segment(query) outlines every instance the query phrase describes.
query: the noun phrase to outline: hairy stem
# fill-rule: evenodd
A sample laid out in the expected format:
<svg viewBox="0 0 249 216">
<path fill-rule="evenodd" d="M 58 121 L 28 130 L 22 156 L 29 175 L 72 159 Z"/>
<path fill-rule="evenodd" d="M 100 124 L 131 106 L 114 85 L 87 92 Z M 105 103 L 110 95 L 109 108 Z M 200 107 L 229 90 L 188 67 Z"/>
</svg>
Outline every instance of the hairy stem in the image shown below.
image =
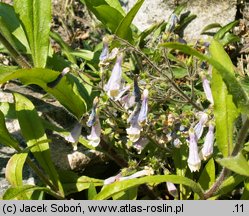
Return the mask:
<svg viewBox="0 0 249 216">
<path fill-rule="evenodd" d="M 248 135 L 249 125 L 249 121 L 248 117 L 247 117 L 239 133 L 236 145 L 235 146 L 231 155 L 234 156 L 236 156 L 240 151 L 243 146 L 244 143 L 246 138 Z M 206 199 L 207 199 L 213 196 L 218 190 L 220 186 L 223 182 L 228 176 L 231 172 L 226 168 L 223 168 L 220 175 L 217 179 L 215 183 L 213 185 L 209 190 L 205 192 L 204 197 Z"/>
<path fill-rule="evenodd" d="M 163 73 L 166 78 L 170 83 L 175 90 L 185 99 L 198 110 L 202 111 L 204 109 L 198 105 L 180 89 L 176 83 L 166 74 L 156 65 L 139 49 L 135 47 L 127 41 L 115 35 L 114 38 L 124 43 L 130 47 L 136 52 L 138 53 L 145 58 L 149 65 L 153 68 L 160 74 L 162 74 Z"/>
</svg>

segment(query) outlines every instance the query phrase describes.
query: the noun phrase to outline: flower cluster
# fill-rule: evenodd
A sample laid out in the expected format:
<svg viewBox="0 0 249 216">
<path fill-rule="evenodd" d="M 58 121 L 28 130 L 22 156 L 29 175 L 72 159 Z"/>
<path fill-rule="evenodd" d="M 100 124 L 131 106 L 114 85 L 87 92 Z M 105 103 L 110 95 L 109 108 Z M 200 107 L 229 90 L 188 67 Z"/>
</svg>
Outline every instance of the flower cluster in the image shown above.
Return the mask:
<svg viewBox="0 0 249 216">
<path fill-rule="evenodd" d="M 209 120 L 209 116 L 208 111 L 206 111 L 198 113 L 199 117 L 199 121 L 194 127 L 189 130 L 189 150 L 188 165 L 192 173 L 193 172 L 198 171 L 200 168 L 202 159 L 206 160 L 211 156 L 213 152 L 214 138 L 214 131 L 215 125 L 213 120 Z M 201 77 L 202 77 L 203 88 L 207 99 L 210 103 L 210 107 L 212 107 L 214 103 L 210 86 L 210 84 L 206 77 L 202 73 Z M 204 126 L 205 128 L 208 122 L 208 131 L 204 139 L 204 143 L 202 148 L 200 152 L 198 150 L 198 144 L 197 146 L 198 141 L 202 136 L 204 128 Z"/>
</svg>

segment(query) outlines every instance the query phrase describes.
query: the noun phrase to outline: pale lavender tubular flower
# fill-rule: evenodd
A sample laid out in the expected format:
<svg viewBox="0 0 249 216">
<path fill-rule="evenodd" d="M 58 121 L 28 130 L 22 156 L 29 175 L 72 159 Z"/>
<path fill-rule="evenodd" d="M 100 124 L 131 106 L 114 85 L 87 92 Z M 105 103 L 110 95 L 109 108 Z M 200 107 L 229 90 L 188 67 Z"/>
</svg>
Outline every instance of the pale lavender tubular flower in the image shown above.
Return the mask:
<svg viewBox="0 0 249 216">
<path fill-rule="evenodd" d="M 98 146 L 100 142 L 101 128 L 100 122 L 98 117 L 96 114 L 96 118 L 95 122 L 91 128 L 91 134 L 87 136 L 88 141 L 89 139 L 89 144 L 94 147 L 97 147 Z"/>
<path fill-rule="evenodd" d="M 129 117 L 127 121 L 127 122 L 131 124 L 132 125 L 128 128 L 126 130 L 128 137 L 131 142 L 135 142 L 139 140 L 140 136 L 140 131 L 141 133 L 142 128 L 139 124 L 138 122 L 138 118 L 140 110 L 141 105 L 137 104 L 137 105 L 134 110 Z"/>
<path fill-rule="evenodd" d="M 173 197 L 178 197 L 178 191 L 175 185 L 171 182 L 166 182 L 166 185 L 169 192 Z"/>
<path fill-rule="evenodd" d="M 201 161 L 198 153 L 197 138 L 195 133 L 192 128 L 191 130 L 190 128 L 189 133 L 189 156 L 187 161 L 191 172 L 199 171 L 201 165 Z"/>
<path fill-rule="evenodd" d="M 213 105 L 214 103 L 211 89 L 209 80 L 207 79 L 205 75 L 202 75 L 202 83 L 205 94 L 208 101 Z"/>
<path fill-rule="evenodd" d="M 135 105 L 135 97 L 132 93 L 132 95 L 129 93 L 120 98 L 120 101 L 123 107 L 127 110 Z"/>
<path fill-rule="evenodd" d="M 81 134 L 82 126 L 83 125 L 79 122 L 78 121 L 68 136 L 65 137 L 65 139 L 69 142 L 74 144 L 73 147 L 74 145 L 74 150 L 77 150 L 77 144 L 80 136 Z"/>
<path fill-rule="evenodd" d="M 138 117 L 138 121 L 139 125 L 143 125 L 146 121 L 147 120 L 148 106 L 148 91 L 146 88 L 143 92 L 143 98 L 141 107 Z"/>
<path fill-rule="evenodd" d="M 144 167 L 144 169 L 133 174 L 129 176 L 121 177 L 119 179 L 120 181 L 132 179 L 139 178 L 139 177 L 153 175 L 154 173 L 153 169 L 149 167 Z"/>
<path fill-rule="evenodd" d="M 213 152 L 214 136 L 214 124 L 215 123 L 211 122 L 209 124 L 209 129 L 207 135 L 206 135 L 202 150 L 201 151 L 201 155 L 203 158 L 205 160 L 211 156 Z"/>
<path fill-rule="evenodd" d="M 103 48 L 101 53 L 99 57 L 99 60 L 103 62 L 104 61 L 108 59 L 109 51 L 109 47 L 107 46 L 109 46 L 108 42 L 103 42 Z"/>
<path fill-rule="evenodd" d="M 122 66 L 121 68 L 122 60 L 122 55 L 121 55 L 119 56 L 118 56 L 115 64 L 110 77 L 107 83 L 104 87 L 104 89 L 107 93 L 110 98 L 115 99 L 119 94 L 120 90 L 122 86 L 121 82 L 122 78 Z"/>
<path fill-rule="evenodd" d="M 208 120 L 208 114 L 204 112 L 201 112 L 200 117 L 200 118 L 199 122 L 195 125 L 194 130 L 197 137 L 197 139 L 201 139 L 200 138 L 202 135 L 204 126 Z"/>
<path fill-rule="evenodd" d="M 140 127 L 138 123 L 134 123 L 136 124 L 133 124 L 128 128 L 126 130 L 128 137 L 131 142 L 135 142 L 139 140 L 141 131 L 142 128 Z"/>
<path fill-rule="evenodd" d="M 143 137 L 139 139 L 139 140 L 135 142 L 133 146 L 138 152 L 138 154 L 141 154 L 142 151 L 149 142 L 149 140 L 147 138 Z"/>
</svg>

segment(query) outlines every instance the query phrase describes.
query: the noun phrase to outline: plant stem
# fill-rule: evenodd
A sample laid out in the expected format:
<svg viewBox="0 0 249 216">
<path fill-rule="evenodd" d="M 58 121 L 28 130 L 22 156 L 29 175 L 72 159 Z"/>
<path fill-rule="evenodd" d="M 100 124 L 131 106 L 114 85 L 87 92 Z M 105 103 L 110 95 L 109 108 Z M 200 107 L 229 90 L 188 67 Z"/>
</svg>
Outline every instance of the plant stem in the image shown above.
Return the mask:
<svg viewBox="0 0 249 216">
<path fill-rule="evenodd" d="M 236 156 L 239 152 L 243 146 L 243 145 L 248 134 L 249 126 L 249 121 L 248 117 L 247 117 L 239 133 L 236 145 L 235 146 L 231 155 L 234 156 Z M 227 168 L 223 168 L 220 175 L 217 179 L 216 181 L 210 189 L 204 194 L 204 198 L 207 199 L 211 197 L 217 192 L 219 188 L 222 183 L 230 173 L 230 172 Z"/>
<path fill-rule="evenodd" d="M 4 36 L 0 31 L 0 41 L 5 47 L 11 55 L 18 65 L 22 67 L 23 68 L 31 68 L 31 66 L 21 54 L 14 48 Z"/>
<path fill-rule="evenodd" d="M 114 35 L 114 38 L 124 43 L 130 47 L 135 51 L 145 58 L 146 60 L 152 68 L 153 68 L 160 74 L 162 74 L 163 73 L 172 86 L 178 93 L 192 105 L 197 109 L 201 111 L 204 110 L 198 105 L 180 89 L 176 83 L 166 74 L 156 65 L 139 49 L 134 46 L 127 41 L 123 39 L 118 37 L 119 36 Z"/>
</svg>

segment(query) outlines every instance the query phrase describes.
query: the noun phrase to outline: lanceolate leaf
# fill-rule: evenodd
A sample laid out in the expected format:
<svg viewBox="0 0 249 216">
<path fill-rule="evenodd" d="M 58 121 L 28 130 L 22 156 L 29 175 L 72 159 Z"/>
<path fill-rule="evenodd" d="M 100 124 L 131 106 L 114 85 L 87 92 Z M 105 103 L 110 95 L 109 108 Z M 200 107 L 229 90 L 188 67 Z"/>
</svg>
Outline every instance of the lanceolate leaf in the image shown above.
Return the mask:
<svg viewBox="0 0 249 216">
<path fill-rule="evenodd" d="M 214 160 L 211 158 L 206 165 L 202 171 L 201 175 L 198 182 L 202 187 L 205 190 L 209 189 L 211 185 L 215 182 L 215 167 Z"/>
<path fill-rule="evenodd" d="M 54 195 L 54 194 L 49 188 L 43 187 L 39 187 L 32 185 L 22 185 L 24 186 L 12 187 L 8 188 L 5 192 L 3 196 L 3 199 L 6 200 L 11 200 L 22 197 L 22 195 L 28 192 L 37 191 L 35 190 L 43 191 L 49 194 Z"/>
<path fill-rule="evenodd" d="M 51 160 L 51 156 L 48 142 L 42 142 L 47 139 L 42 123 L 34 106 L 29 100 L 20 94 L 14 93 L 14 96 L 16 108 L 16 112 L 20 126 L 22 134 L 26 141 L 28 146 L 35 157 L 39 163 L 39 164 L 49 176 L 54 185 L 63 193 L 60 181 L 59 180 L 57 172 Z M 36 143 L 40 143 L 39 145 Z"/>
<path fill-rule="evenodd" d="M 25 152 L 23 153 L 18 153 L 13 155 L 9 160 L 7 164 L 5 173 L 7 181 L 13 186 L 22 186 L 22 178 L 23 166 L 25 162 L 28 155 L 29 154 Z"/>
<path fill-rule="evenodd" d="M 70 74 L 68 74 L 62 78 L 58 84 L 53 88 L 47 87 L 47 83 L 54 80 L 59 76 L 59 72 L 54 71 L 47 69 L 21 69 L 14 72 L 8 71 L 0 73 L 0 83 L 3 83 L 9 80 L 16 79 L 20 79 L 25 84 L 35 84 L 41 87 L 47 92 L 51 94 L 77 118 L 81 118 L 82 114 L 86 112 L 90 108 L 91 100 L 90 96 L 91 92 L 88 92 L 88 88 L 85 88 L 83 83 L 76 77 Z"/>
<path fill-rule="evenodd" d="M 43 68 L 46 64 L 48 53 L 49 41 L 49 37 L 51 17 L 51 0 L 14 0 L 14 6 L 15 10 L 19 16 L 25 30 L 26 36 L 27 36 L 31 51 L 33 62 L 35 67 Z"/>
<path fill-rule="evenodd" d="M 238 114 L 237 109 L 234 104 L 232 100 L 232 95 L 229 95 L 225 84 L 222 79 L 222 78 L 215 68 L 214 70 L 213 68 L 212 79 L 212 92 L 214 100 L 214 110 L 216 130 L 216 139 L 217 145 L 220 151 L 223 155 L 225 157 L 231 155 L 233 148 L 233 136 L 234 122 Z"/>
<path fill-rule="evenodd" d="M 6 127 L 5 122 L 4 114 L 3 114 L 1 110 L 0 113 L 0 143 L 6 145 L 15 149 L 17 149 L 18 145 L 17 141 L 14 140 L 9 133 Z"/>
<path fill-rule="evenodd" d="M 2 3 L 0 3 L 0 24 L 1 22 L 0 29 L 1 31 L 11 44 L 13 46 L 18 50 L 29 52 L 30 52 L 28 43 L 24 31 L 18 18 L 15 12 L 13 7 L 10 5 Z"/>
<path fill-rule="evenodd" d="M 85 176 L 81 176 L 79 177 L 76 173 L 69 171 L 59 171 L 59 175 L 62 182 L 63 187 L 65 194 L 66 195 L 70 195 L 68 194 L 79 192 L 83 190 L 88 189 L 91 185 L 91 184 L 95 186 L 102 186 L 103 184 L 103 180 L 96 179 Z"/>
<path fill-rule="evenodd" d="M 116 35 L 124 39 L 128 39 L 126 40 L 130 41 L 132 40 L 132 32 L 130 27 L 135 16 L 142 5 L 144 1 L 145 0 L 138 0 L 136 4 L 133 7 L 127 14 L 123 19 L 119 25 L 115 32 Z"/>
<path fill-rule="evenodd" d="M 189 179 L 181 176 L 171 175 L 157 175 L 155 176 L 148 176 L 136 179 L 127 180 L 118 182 L 113 182 L 115 183 L 105 186 L 100 192 L 100 193 L 95 196 L 94 199 L 98 200 L 102 200 L 107 199 L 120 192 L 124 191 L 133 187 L 140 186 L 138 185 L 149 183 L 156 183 L 154 184 L 165 182 L 171 182 L 175 184 L 181 184 L 185 185 L 189 187 L 193 190 L 193 192 L 197 193 L 202 200 L 203 196 L 203 191 L 200 185 Z"/>
<path fill-rule="evenodd" d="M 209 57 L 204 55 L 192 48 L 184 44 L 176 43 L 165 43 L 160 45 L 162 46 L 179 50 L 190 55 L 194 55 L 202 60 L 206 61 L 212 65 L 218 72 L 221 76 L 227 87 L 228 91 L 228 93 L 232 95 L 233 99 L 233 101 L 237 107 L 238 107 L 240 112 L 247 114 L 249 114 L 249 101 L 248 97 L 246 93 L 239 82 L 235 77 L 234 74 L 229 71 L 224 64 L 213 57 L 213 56 Z M 214 39 L 211 44 L 213 50 L 212 53 L 216 52 L 220 54 L 222 49 L 224 52 L 222 45 Z"/>
<path fill-rule="evenodd" d="M 218 159 L 217 162 L 228 169 L 232 170 L 232 171 L 241 175 L 248 176 L 249 178 L 249 166 L 248 162 L 245 158 L 240 152 L 238 155 L 234 157 L 230 157 L 221 159 Z"/>
</svg>

